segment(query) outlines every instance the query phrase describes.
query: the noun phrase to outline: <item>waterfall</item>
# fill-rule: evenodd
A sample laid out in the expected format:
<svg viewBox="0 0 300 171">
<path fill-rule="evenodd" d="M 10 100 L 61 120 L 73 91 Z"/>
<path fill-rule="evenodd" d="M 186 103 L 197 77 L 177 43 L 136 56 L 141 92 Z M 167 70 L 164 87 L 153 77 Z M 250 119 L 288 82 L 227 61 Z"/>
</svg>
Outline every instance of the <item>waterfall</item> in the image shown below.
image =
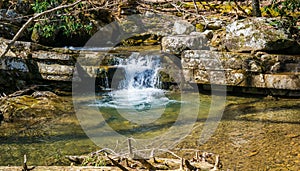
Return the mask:
<svg viewBox="0 0 300 171">
<path fill-rule="evenodd" d="M 109 82 L 107 74 L 107 72 L 104 72 L 104 87 L 105 85 L 104 90 L 110 90 L 109 86 Z"/>
<path fill-rule="evenodd" d="M 165 95 L 165 91 L 160 88 L 159 71 L 161 68 L 161 60 L 159 55 L 149 54 L 142 54 L 135 52 L 131 54 L 131 56 L 124 60 L 119 63 L 118 68 L 122 69 L 123 76 L 123 80 L 119 81 L 118 84 L 113 86 L 118 88 L 116 89 L 105 93 L 100 100 L 97 101 L 95 105 L 102 107 L 106 107 L 113 108 L 117 109 L 122 116 L 136 123 L 140 123 L 151 122 L 159 117 L 164 111 L 167 104 L 171 101 Z M 147 117 L 147 121 L 145 121 L 144 117 L 136 117 L 141 115 L 146 116 L 150 116 L 152 117 Z"/>
<path fill-rule="evenodd" d="M 109 81 L 107 73 L 108 72 L 104 69 L 99 69 L 96 71 L 97 75 L 96 80 L 97 85 L 101 88 L 102 91 L 107 91 L 111 90 L 109 85 Z"/>
<path fill-rule="evenodd" d="M 125 73 L 125 78 L 121 83 L 119 86 L 119 89 L 140 89 L 155 88 L 159 88 L 160 86 L 160 82 L 158 74 L 160 68 L 160 57 L 155 55 L 147 55 L 141 56 L 138 52 L 134 52 L 128 59 L 123 61 L 124 62 L 118 66 L 124 69 Z"/>
</svg>

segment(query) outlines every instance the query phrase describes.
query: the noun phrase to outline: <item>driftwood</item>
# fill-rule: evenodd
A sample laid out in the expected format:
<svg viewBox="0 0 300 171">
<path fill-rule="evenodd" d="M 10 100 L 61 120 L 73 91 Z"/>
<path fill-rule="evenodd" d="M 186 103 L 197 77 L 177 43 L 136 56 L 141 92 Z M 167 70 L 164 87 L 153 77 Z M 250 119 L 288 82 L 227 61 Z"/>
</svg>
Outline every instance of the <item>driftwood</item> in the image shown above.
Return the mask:
<svg viewBox="0 0 300 171">
<path fill-rule="evenodd" d="M 128 150 L 132 152 L 135 158 L 130 157 L 130 152 L 126 154 L 127 156 L 122 155 L 122 156 L 117 155 L 114 151 L 113 153 L 108 153 L 108 151 L 112 152 L 114 150 L 100 150 L 96 152 L 90 154 L 90 156 L 66 156 L 70 161 L 78 163 L 78 161 L 84 161 L 86 157 L 87 159 L 92 156 L 98 155 L 99 157 L 101 154 L 101 159 L 106 163 L 106 167 L 110 166 L 111 168 L 116 167 L 124 171 L 130 171 L 142 169 L 153 170 L 203 170 L 216 171 L 220 169 L 221 165 L 219 156 L 212 153 L 202 152 L 200 155 L 200 151 L 196 151 L 195 157 L 189 160 L 178 156 L 175 153 L 168 150 L 161 150 L 172 154 L 170 155 L 176 158 L 150 158 L 152 159 L 138 158 L 129 148 Z"/>
</svg>

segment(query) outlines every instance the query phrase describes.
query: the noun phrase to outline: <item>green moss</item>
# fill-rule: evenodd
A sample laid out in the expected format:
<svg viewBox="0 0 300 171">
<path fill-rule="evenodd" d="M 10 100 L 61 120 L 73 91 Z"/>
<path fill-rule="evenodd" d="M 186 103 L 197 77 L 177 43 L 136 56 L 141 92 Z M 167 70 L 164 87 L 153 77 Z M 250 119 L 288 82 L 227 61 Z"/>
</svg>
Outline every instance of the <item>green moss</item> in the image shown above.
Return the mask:
<svg viewBox="0 0 300 171">
<path fill-rule="evenodd" d="M 196 30 L 199 32 L 203 32 L 205 30 L 205 26 L 203 24 L 199 23 L 200 24 L 196 24 Z"/>
</svg>

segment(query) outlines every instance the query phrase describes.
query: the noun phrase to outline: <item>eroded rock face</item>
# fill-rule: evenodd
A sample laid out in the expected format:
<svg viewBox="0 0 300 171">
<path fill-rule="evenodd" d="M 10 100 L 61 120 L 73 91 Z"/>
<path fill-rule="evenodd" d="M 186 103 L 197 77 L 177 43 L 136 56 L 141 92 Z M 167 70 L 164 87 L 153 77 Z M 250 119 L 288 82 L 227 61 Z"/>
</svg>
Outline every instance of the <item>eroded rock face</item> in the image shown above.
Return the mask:
<svg viewBox="0 0 300 171">
<path fill-rule="evenodd" d="M 18 32 L 22 25 L 23 20 L 24 22 L 22 15 L 18 13 L 19 12 L 13 9 L 0 9 L 0 37 L 9 38 L 7 39 L 12 39 L 17 32 Z M 22 38 L 26 37 L 28 31 L 25 30 L 25 31 L 21 37 Z"/>
<path fill-rule="evenodd" d="M 288 30 L 284 28 L 284 21 L 280 21 L 275 19 L 262 17 L 260 18 L 249 18 L 241 20 L 236 21 L 230 24 L 226 28 L 226 36 L 224 39 L 224 43 L 226 47 L 229 51 L 237 52 L 254 51 L 281 52 L 288 54 L 300 54 L 300 47 L 294 39 L 292 39 L 291 35 Z"/>
</svg>

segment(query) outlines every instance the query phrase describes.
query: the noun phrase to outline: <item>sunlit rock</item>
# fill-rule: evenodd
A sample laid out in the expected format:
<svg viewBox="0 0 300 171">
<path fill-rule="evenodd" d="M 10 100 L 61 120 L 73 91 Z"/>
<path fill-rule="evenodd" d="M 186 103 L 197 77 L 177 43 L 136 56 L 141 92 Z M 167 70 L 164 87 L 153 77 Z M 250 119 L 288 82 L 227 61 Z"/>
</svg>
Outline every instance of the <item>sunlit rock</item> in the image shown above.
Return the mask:
<svg viewBox="0 0 300 171">
<path fill-rule="evenodd" d="M 185 80 L 190 83 L 205 84 L 213 84 L 229 86 L 252 88 L 282 89 L 285 90 L 299 90 L 300 86 L 300 74 L 299 70 L 300 66 L 300 60 L 299 56 L 287 55 L 278 55 L 266 54 L 258 57 L 249 53 L 220 52 L 203 50 L 187 50 L 182 53 L 181 60 Z"/>
<path fill-rule="evenodd" d="M 205 34 L 198 34 L 196 35 L 176 35 L 164 37 L 162 39 L 162 44 L 161 42 L 162 50 L 165 52 L 173 54 L 179 54 L 185 50 L 208 50 L 211 48 L 208 46 L 208 42 L 209 40 Z"/>
<path fill-rule="evenodd" d="M 284 20 L 279 20 L 270 18 L 266 18 L 260 17 L 262 18 L 249 18 L 241 20 L 236 21 L 230 24 L 226 28 L 226 36 L 224 39 L 224 43 L 226 47 L 229 51 L 238 52 L 262 51 L 273 52 L 277 52 L 291 54 L 299 54 L 300 50 L 299 45 L 291 36 L 288 29 L 284 28 L 285 22 Z"/>
<path fill-rule="evenodd" d="M 177 20 L 179 21 L 175 21 L 173 28 L 173 33 L 176 34 L 189 34 L 194 31 L 195 31 L 196 28 L 190 23 L 186 21 L 182 20 Z"/>
</svg>

